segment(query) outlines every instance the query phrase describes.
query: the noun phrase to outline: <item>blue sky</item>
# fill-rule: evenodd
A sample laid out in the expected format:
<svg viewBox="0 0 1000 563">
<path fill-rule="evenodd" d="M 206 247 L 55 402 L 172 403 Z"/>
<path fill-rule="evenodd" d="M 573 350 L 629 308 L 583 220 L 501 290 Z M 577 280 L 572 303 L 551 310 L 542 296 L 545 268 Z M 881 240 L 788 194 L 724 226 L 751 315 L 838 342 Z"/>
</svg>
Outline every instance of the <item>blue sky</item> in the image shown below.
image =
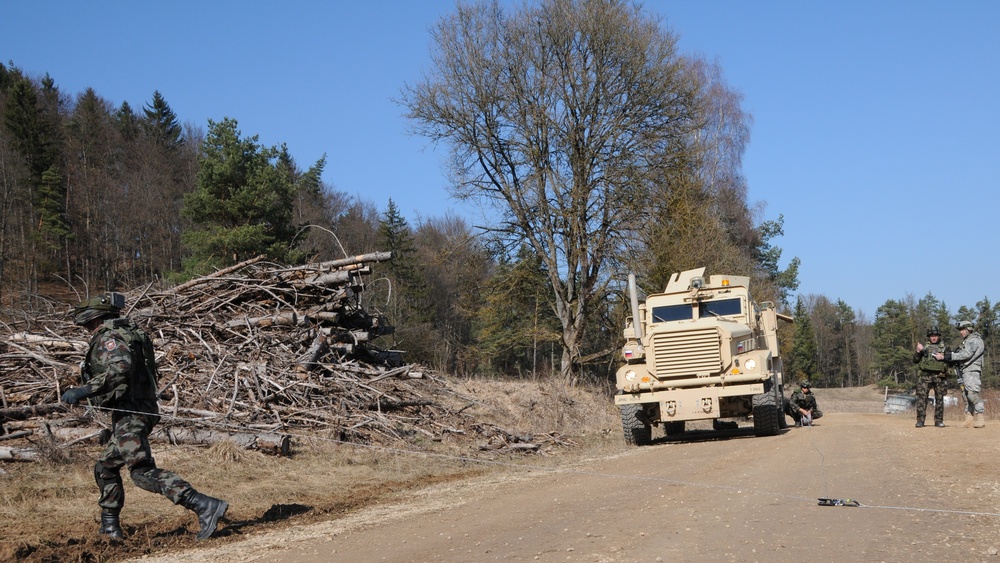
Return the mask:
<svg viewBox="0 0 1000 563">
<path fill-rule="evenodd" d="M 1000 1 L 722 1 L 663 0 L 646 3 L 646 9 L 680 37 L 680 50 L 719 62 L 731 87 L 744 93 L 744 108 L 755 117 L 744 165 L 752 202 L 762 204 L 761 220 L 784 216 L 783 263 L 795 255 L 802 260 L 799 292 L 841 299 L 870 318 L 886 299 L 921 298 L 930 291 L 953 310 L 985 298 L 1000 299 L 1000 268 L 994 248 L 1000 120 Z M 0 29 L 0 58 L 37 77 L 48 72 L 63 92 L 75 96 L 89 87 L 113 103 L 142 108 L 159 89 L 181 120 L 205 129 L 209 119 L 235 118 L 244 136 L 258 135 L 262 145 L 285 144 L 303 169 L 327 154 L 325 181 L 337 189 L 372 201 L 382 210 L 391 197 L 411 223 L 448 213 L 473 214 L 447 198 L 442 167 L 444 152 L 409 134 L 402 108 L 392 101 L 405 83 L 415 83 L 429 64 L 430 27 L 455 8 L 453 0 L 261 2 L 257 1 L 91 2 L 6 2 Z"/>
</svg>

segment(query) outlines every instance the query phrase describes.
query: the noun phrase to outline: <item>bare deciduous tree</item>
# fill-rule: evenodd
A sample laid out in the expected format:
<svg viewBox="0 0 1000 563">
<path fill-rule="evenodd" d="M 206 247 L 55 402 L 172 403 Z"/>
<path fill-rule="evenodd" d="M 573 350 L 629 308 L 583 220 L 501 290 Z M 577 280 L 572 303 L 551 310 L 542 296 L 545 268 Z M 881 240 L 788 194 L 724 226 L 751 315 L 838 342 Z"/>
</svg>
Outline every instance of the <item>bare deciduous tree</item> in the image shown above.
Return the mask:
<svg viewBox="0 0 1000 563">
<path fill-rule="evenodd" d="M 442 20 L 434 30 L 433 68 L 421 82 L 404 88 L 403 101 L 418 133 L 451 146 L 455 197 L 476 199 L 500 214 L 487 229 L 512 248 L 524 241 L 540 257 L 552 288 L 550 304 L 562 324 L 562 375 L 568 377 L 576 371 L 589 312 L 606 293 L 609 268 L 628 244 L 650 190 L 683 155 L 700 120 L 698 76 L 676 51 L 675 37 L 631 3 L 602 0 L 547 0 L 508 14 L 497 1 L 458 6 L 456 13 Z"/>
</svg>

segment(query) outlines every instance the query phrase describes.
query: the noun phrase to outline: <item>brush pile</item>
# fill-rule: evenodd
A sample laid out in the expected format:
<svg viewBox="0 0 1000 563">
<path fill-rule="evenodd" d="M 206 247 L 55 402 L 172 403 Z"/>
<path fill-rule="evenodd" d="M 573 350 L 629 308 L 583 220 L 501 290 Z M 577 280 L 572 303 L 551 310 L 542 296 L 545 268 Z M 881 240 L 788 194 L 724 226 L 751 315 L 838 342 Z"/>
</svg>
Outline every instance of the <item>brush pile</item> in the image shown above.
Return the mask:
<svg viewBox="0 0 1000 563">
<path fill-rule="evenodd" d="M 127 293 L 125 313 L 148 332 L 157 350 L 162 419 L 157 433 L 168 440 L 208 443 L 225 439 L 273 453 L 288 454 L 289 435 L 307 435 L 365 444 L 390 444 L 419 438 L 440 441 L 450 434 L 477 434 L 494 442 L 525 442 L 524 438 L 461 414 L 474 402 L 449 390 L 444 381 L 414 365 L 403 363 L 401 352 L 376 346 L 375 340 L 393 332 L 386 319 L 361 307 L 362 278 L 370 273 L 371 264 L 390 259 L 389 253 L 375 253 L 329 262 L 288 267 L 267 263 L 260 257 L 157 293 L 140 288 Z M 90 439 L 93 433 L 76 427 L 106 423 L 106 413 L 64 408 L 57 397 L 66 387 L 80 385 L 78 364 L 84 359 L 89 336 L 63 311 L 25 316 L 0 325 L 0 428 L 10 437 L 22 428 L 16 421 L 46 415 L 45 431 L 60 430 L 63 438 Z"/>
</svg>

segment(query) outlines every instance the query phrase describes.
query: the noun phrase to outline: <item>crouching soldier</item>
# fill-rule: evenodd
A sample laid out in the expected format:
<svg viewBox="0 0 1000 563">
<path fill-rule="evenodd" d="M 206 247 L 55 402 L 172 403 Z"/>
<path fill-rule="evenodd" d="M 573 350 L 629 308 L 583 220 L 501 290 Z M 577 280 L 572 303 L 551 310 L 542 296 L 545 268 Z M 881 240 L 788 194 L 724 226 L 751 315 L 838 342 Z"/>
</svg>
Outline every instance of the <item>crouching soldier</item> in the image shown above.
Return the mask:
<svg viewBox="0 0 1000 563">
<path fill-rule="evenodd" d="M 784 409 L 786 414 L 791 417 L 795 422 L 795 426 L 811 426 L 813 420 L 821 418 L 824 414 L 818 408 L 817 402 L 815 397 L 811 392 L 811 384 L 807 381 L 803 381 L 798 390 L 794 391 L 789 399 L 785 401 Z"/>
<path fill-rule="evenodd" d="M 85 361 L 82 366 L 83 386 L 67 389 L 62 396 L 62 401 L 71 405 L 87 398 L 93 406 L 110 411 L 112 424 L 110 440 L 94 466 L 95 479 L 100 490 L 98 505 L 102 508 L 100 534 L 113 538 L 123 538 L 119 515 L 124 503 L 124 491 L 120 470 L 126 466 L 133 481 L 139 488 L 166 496 L 170 500 L 196 513 L 200 527 L 198 540 L 210 538 L 228 507 L 228 502 L 199 493 L 190 484 L 175 473 L 156 467 L 147 438 L 159 420 L 157 398 L 157 376 L 153 345 L 147 334 L 129 319 L 119 317 L 124 304 L 124 296 L 118 293 L 107 293 L 81 302 L 73 311 L 75 324 L 86 327 L 92 334 Z"/>
</svg>

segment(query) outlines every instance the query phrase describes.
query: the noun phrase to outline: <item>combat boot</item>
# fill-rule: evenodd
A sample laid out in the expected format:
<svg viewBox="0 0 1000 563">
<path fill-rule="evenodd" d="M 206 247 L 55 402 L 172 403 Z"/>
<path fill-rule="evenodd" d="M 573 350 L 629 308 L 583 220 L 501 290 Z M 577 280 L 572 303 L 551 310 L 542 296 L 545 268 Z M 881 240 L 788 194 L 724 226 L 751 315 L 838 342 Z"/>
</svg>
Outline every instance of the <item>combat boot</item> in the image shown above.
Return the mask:
<svg viewBox="0 0 1000 563">
<path fill-rule="evenodd" d="M 973 428 L 974 418 L 972 414 L 967 412 L 966 415 L 963 425 L 964 428 Z"/>
<path fill-rule="evenodd" d="M 984 413 L 976 413 L 974 419 L 973 428 L 982 428 L 986 425 Z"/>
<path fill-rule="evenodd" d="M 104 509 L 101 514 L 101 523 L 99 531 L 100 535 L 113 539 L 123 539 L 123 533 L 120 526 L 119 513 L 120 512 Z"/>
<path fill-rule="evenodd" d="M 223 517 L 229 507 L 226 501 L 211 497 L 198 492 L 192 489 L 185 496 L 181 504 L 187 509 L 191 510 L 197 514 L 200 528 L 197 539 L 202 540 L 209 538 L 215 532 L 219 519 Z"/>
</svg>

